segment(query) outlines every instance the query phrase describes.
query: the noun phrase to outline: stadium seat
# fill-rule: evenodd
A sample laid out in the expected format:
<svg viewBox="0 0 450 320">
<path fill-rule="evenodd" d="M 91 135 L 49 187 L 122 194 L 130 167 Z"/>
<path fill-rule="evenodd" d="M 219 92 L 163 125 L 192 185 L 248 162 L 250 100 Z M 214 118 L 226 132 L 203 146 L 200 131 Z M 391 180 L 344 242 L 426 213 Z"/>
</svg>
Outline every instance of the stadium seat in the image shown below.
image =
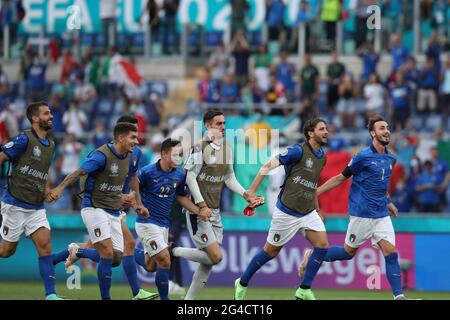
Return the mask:
<svg viewBox="0 0 450 320">
<path fill-rule="evenodd" d="M 119 48 L 126 48 L 128 45 L 128 35 L 124 33 L 119 33 L 117 39 L 117 44 Z"/>
<path fill-rule="evenodd" d="M 119 116 L 123 114 L 124 110 L 124 104 L 122 99 L 119 99 L 114 102 L 114 114 L 115 116 Z"/>
<path fill-rule="evenodd" d="M 421 130 L 423 127 L 424 123 L 423 118 L 419 115 L 415 115 L 411 117 L 410 120 L 412 127 L 416 130 Z"/>
<path fill-rule="evenodd" d="M 200 41 L 201 35 L 199 31 L 191 31 L 190 33 L 189 31 L 188 41 L 188 45 L 194 47 L 195 47 L 200 45 Z"/>
<path fill-rule="evenodd" d="M 97 33 L 94 38 L 94 40 L 93 47 L 97 49 L 103 49 L 105 46 L 105 39 L 103 35 L 103 33 Z"/>
<path fill-rule="evenodd" d="M 204 45 L 207 47 L 214 47 L 223 42 L 223 32 L 221 31 L 215 31 L 213 32 L 206 32 L 205 36 Z"/>
<path fill-rule="evenodd" d="M 97 107 L 96 108 L 97 112 L 96 113 L 97 116 L 102 115 L 111 115 L 113 112 L 114 104 L 113 106 L 113 101 L 109 99 L 101 99 L 98 103 Z"/>
<path fill-rule="evenodd" d="M 165 81 L 148 81 L 147 84 L 147 91 L 149 94 L 152 93 L 156 93 L 158 94 L 160 98 L 166 98 L 168 95 L 168 83 Z"/>
<path fill-rule="evenodd" d="M 85 46 L 92 47 L 94 43 L 95 38 L 95 34 L 91 33 L 83 33 L 81 34 L 81 38 L 80 40 L 81 46 Z"/>
<path fill-rule="evenodd" d="M 132 35 L 131 45 L 131 49 L 133 53 L 140 52 L 142 53 L 144 50 L 145 39 L 145 35 L 143 32 L 139 32 Z"/>
<path fill-rule="evenodd" d="M 430 131 L 434 131 L 437 128 L 442 128 L 443 124 L 442 117 L 438 115 L 434 114 L 430 115 L 428 115 L 425 119 L 425 129 Z"/>
<path fill-rule="evenodd" d="M 261 45 L 262 41 L 262 32 L 260 31 L 252 31 L 248 33 L 249 38 L 249 42 L 250 46 L 254 46 L 256 47 L 260 45 Z"/>
</svg>

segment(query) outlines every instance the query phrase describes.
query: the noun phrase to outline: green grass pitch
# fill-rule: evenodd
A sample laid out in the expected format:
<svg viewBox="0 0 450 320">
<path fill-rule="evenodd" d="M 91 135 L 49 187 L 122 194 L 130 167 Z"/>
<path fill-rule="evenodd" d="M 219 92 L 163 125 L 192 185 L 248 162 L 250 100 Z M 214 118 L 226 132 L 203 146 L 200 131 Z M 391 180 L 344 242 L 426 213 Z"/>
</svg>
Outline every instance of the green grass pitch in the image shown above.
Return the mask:
<svg viewBox="0 0 450 320">
<path fill-rule="evenodd" d="M 44 298 L 43 285 L 37 282 L 0 282 L 0 300 L 40 300 Z M 386 291 L 370 290 L 346 290 L 324 289 L 315 289 L 314 291 L 317 299 L 322 300 L 391 300 L 392 296 L 390 292 Z M 284 288 L 267 288 L 249 287 L 247 298 L 254 300 L 293 300 L 294 296 L 295 288 L 290 289 Z M 100 296 L 98 286 L 94 283 L 82 284 L 80 290 L 68 290 L 65 284 L 57 284 L 57 293 L 66 298 L 76 300 L 99 300 Z M 207 287 L 198 295 L 198 300 L 233 300 L 234 288 L 230 287 Z M 406 296 L 412 298 L 420 298 L 426 300 L 450 300 L 450 292 L 433 292 L 405 291 Z M 128 286 L 124 284 L 112 284 L 111 297 L 115 300 L 131 300 L 131 292 Z M 145 287 L 149 291 L 156 292 L 156 287 Z M 181 300 L 182 296 L 170 296 L 174 300 Z"/>
</svg>

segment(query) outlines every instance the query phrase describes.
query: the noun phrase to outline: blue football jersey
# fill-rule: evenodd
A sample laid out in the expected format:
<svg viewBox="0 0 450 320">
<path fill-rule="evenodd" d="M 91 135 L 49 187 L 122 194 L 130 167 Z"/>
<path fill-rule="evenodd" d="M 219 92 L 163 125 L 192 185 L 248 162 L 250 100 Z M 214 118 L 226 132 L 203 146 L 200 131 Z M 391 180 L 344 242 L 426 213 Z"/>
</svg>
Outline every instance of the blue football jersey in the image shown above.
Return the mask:
<svg viewBox="0 0 450 320">
<path fill-rule="evenodd" d="M 389 215 L 387 208 L 388 201 L 387 196 L 389 181 L 394 166 L 396 162 L 396 158 L 386 150 L 385 153 L 378 153 L 374 147 L 370 146 L 357 153 L 352 159 L 347 168 L 354 174 L 349 195 L 349 214 L 353 216 L 368 218 L 382 218 Z"/>
<path fill-rule="evenodd" d="M 136 222 L 143 223 L 152 223 L 162 227 L 169 227 L 169 218 L 173 203 L 176 196 L 186 196 L 187 194 L 185 187 L 186 181 L 186 174 L 184 170 L 180 168 L 177 168 L 169 172 L 165 172 L 161 167 L 159 161 L 155 163 L 147 165 L 139 171 L 138 175 L 140 187 L 140 193 L 143 205 L 149 210 L 150 214 L 149 218 L 144 218 L 138 215 Z"/>
</svg>

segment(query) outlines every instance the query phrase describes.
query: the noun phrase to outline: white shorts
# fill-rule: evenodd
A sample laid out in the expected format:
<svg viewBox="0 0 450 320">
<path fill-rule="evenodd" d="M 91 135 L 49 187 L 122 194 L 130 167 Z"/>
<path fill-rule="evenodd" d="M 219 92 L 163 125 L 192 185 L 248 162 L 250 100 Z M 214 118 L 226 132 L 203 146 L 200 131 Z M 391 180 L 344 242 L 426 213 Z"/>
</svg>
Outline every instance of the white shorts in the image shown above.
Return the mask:
<svg viewBox="0 0 450 320">
<path fill-rule="evenodd" d="M 2 202 L 1 203 L 1 215 L 4 217 L 0 231 L 3 239 L 10 242 L 18 242 L 22 233 L 25 232 L 25 235 L 28 237 L 40 228 L 43 227 L 50 230 L 50 226 L 47 219 L 45 209 L 36 210 L 34 209 L 26 209 Z"/>
<path fill-rule="evenodd" d="M 191 214 L 189 211 L 185 210 L 187 225 L 190 236 L 194 244 L 198 249 L 202 249 L 216 242 L 222 245 L 223 235 L 223 225 L 221 221 L 221 215 L 219 209 L 212 209 L 213 214 L 209 221 L 205 222 L 195 214 Z"/>
<path fill-rule="evenodd" d="M 152 223 L 135 223 L 135 228 L 136 232 L 140 239 L 144 247 L 144 251 L 149 254 L 150 257 L 154 256 L 162 251 L 168 247 L 169 228 L 161 227 Z"/>
<path fill-rule="evenodd" d="M 320 231 L 326 232 L 324 224 L 318 213 L 315 210 L 308 214 L 302 217 L 296 217 L 285 213 L 276 207 L 273 213 L 271 224 L 267 239 L 268 243 L 274 246 L 282 246 L 286 244 L 299 230 L 304 237 L 305 231 L 310 230 L 319 232 Z"/>
<path fill-rule="evenodd" d="M 124 247 L 124 243 L 122 230 L 121 225 L 121 217 L 116 217 L 108 213 L 104 209 L 98 208 L 88 207 L 81 210 L 81 215 L 84 223 L 88 231 L 90 239 L 93 244 L 97 243 L 103 240 L 111 238 L 113 246 L 113 249 L 123 252 Z"/>
<path fill-rule="evenodd" d="M 373 218 L 365 218 L 350 216 L 349 219 L 350 219 L 345 240 L 345 244 L 353 248 L 357 248 L 370 238 L 373 246 L 378 247 L 378 242 L 381 240 L 385 240 L 389 242 L 395 246 L 395 234 L 391 219 L 389 216 L 382 218 L 375 219 Z"/>
</svg>

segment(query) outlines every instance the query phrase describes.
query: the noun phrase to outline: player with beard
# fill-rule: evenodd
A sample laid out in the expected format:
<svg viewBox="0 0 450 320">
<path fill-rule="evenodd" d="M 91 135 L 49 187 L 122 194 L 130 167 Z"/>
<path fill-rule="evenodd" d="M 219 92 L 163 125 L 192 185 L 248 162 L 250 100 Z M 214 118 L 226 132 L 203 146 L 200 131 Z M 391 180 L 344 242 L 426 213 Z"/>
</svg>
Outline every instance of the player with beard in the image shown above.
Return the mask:
<svg viewBox="0 0 450 320">
<path fill-rule="evenodd" d="M 398 262 L 398 255 L 395 245 L 395 234 L 390 215 L 397 216 L 399 212 L 388 196 L 389 179 L 392 173 L 392 169 L 396 162 L 396 158 L 386 149 L 390 141 L 390 133 L 388 124 L 379 114 L 369 118 L 368 129 L 372 139 L 372 144 L 355 155 L 343 172 L 330 179 L 317 189 L 318 196 L 342 184 L 345 180 L 353 176 L 349 197 L 349 212 L 350 220 L 346 235 L 344 247 L 331 246 L 323 261 L 349 260 L 353 258 L 361 245 L 370 238 L 373 246 L 378 247 L 382 252 L 385 258 L 387 277 L 393 292 L 395 300 L 407 300 L 403 294 L 400 266 Z M 298 272 L 303 273 L 304 266 L 311 258 L 307 252 Z"/>
<path fill-rule="evenodd" d="M 307 120 L 303 128 L 306 142 L 292 146 L 265 164 L 260 170 L 247 193 L 250 197 L 255 196 L 256 191 L 267 174 L 272 170 L 283 165 L 286 173 L 284 182 L 279 195 L 275 210 L 272 215 L 272 221 L 265 246 L 253 258 L 240 278 L 235 281 L 235 300 L 245 300 L 248 283 L 255 273 L 265 264 L 277 256 L 285 244 L 292 239 L 299 230 L 314 247 L 301 284 L 295 293 L 296 300 L 315 300 L 315 296 L 311 290 L 311 284 L 323 261 L 328 249 L 328 240 L 322 217 L 319 212 L 317 198 L 315 194 L 320 174 L 326 163 L 326 155 L 322 148 L 327 143 L 328 137 L 326 122 L 319 118 Z"/>
<path fill-rule="evenodd" d="M 3 218 L 3 223 L 1 227 L 1 235 L 3 240 L 0 244 L 0 258 L 8 258 L 14 254 L 18 245 L 21 234 L 25 232 L 26 236 L 31 238 L 37 250 L 39 257 L 39 271 L 45 287 L 46 300 L 63 300 L 55 294 L 55 275 L 54 260 L 65 260 L 64 256 L 52 255 L 49 224 L 44 206 L 44 201 L 48 193 L 47 184 L 48 172 L 55 149 L 55 143 L 48 139 L 48 134 L 52 127 L 52 121 L 53 117 L 49 108 L 45 102 L 33 102 L 28 105 L 26 115 L 31 124 L 31 129 L 26 130 L 1 148 L 0 157 L 0 164 L 7 160 L 12 164 L 8 178 L 7 189 L 2 199 L 1 208 L 1 214 Z"/>
</svg>

